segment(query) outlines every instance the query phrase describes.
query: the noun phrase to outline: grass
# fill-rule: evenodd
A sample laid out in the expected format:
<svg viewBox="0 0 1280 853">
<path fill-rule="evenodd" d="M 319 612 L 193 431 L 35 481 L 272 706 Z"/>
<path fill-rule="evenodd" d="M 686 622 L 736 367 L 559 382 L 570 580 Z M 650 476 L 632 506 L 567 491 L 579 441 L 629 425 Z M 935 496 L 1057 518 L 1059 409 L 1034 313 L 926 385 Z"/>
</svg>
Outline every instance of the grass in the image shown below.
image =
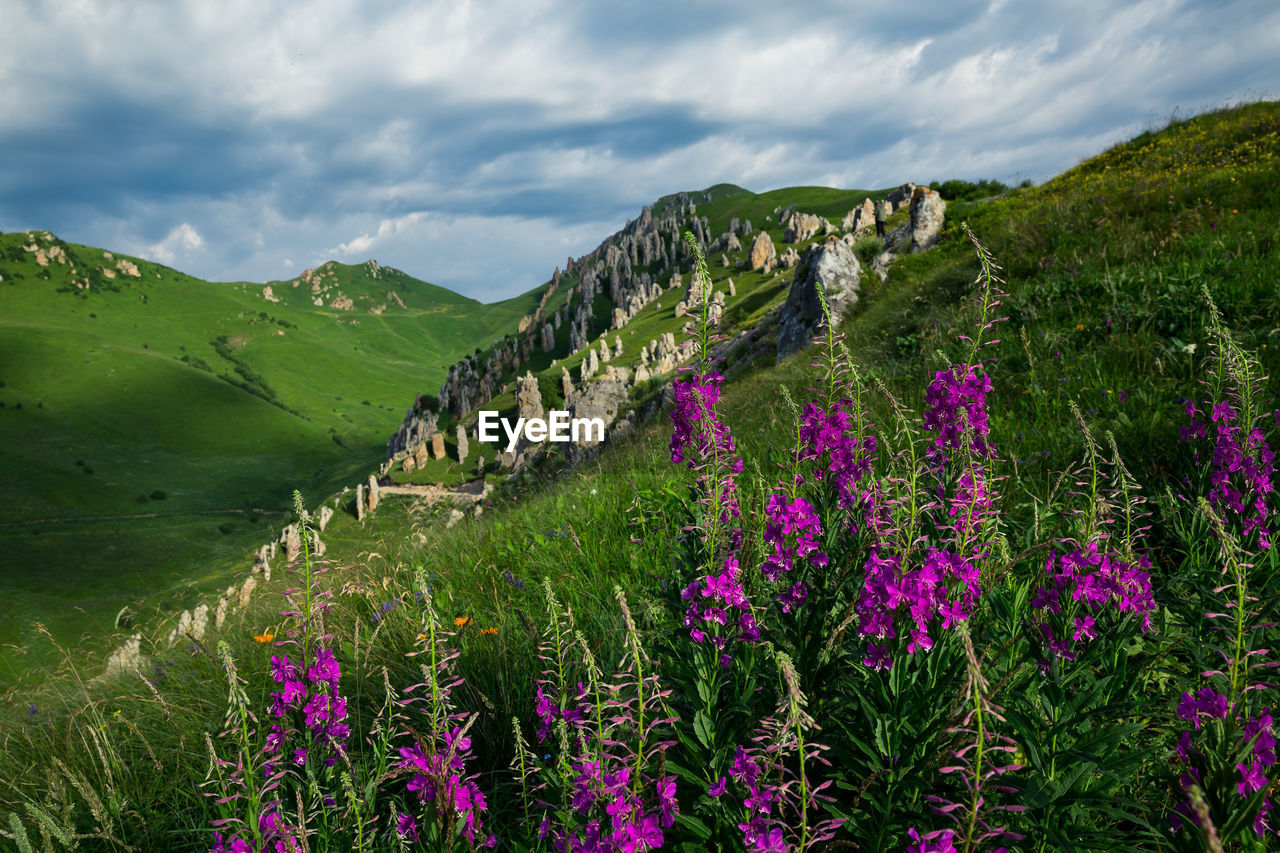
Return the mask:
<svg viewBox="0 0 1280 853">
<path fill-rule="evenodd" d="M 1159 776 L 1170 749 L 1159 740 L 1181 684 L 1194 677 L 1195 663 L 1169 649 L 1193 634 L 1199 601 L 1189 591 L 1217 580 L 1185 576 L 1181 541 L 1173 499 L 1161 497 L 1196 472 L 1178 445 L 1182 398 L 1202 395 L 1210 340 L 1198 288 L 1206 285 L 1238 339 L 1274 376 L 1280 307 L 1275 288 L 1279 104 L 1259 103 L 1197 117 L 1125 143 L 1038 187 L 1019 189 L 1002 198 L 950 204 L 946 231 L 935 250 L 898 259 L 884 285 L 870 280 L 843 330 L 868 385 L 879 382 L 916 412 L 935 370 L 961 358 L 975 321 L 970 286 L 978 270 L 971 247 L 955 227 L 965 218 L 1003 266 L 1008 285 L 988 402 L 1012 552 L 1056 535 L 1040 524 L 1068 501 L 1062 474 L 1086 456 L 1082 435 L 1068 408 L 1076 405 L 1095 436 L 1113 433 L 1127 468 L 1158 505 L 1149 538 L 1165 630 L 1133 646 L 1134 675 L 1121 677 L 1107 662 L 1089 664 L 1134 695 L 1175 697 L 1165 706 L 1132 711 L 1149 726 L 1131 740 L 1151 747 L 1123 768 L 1152 821 L 1164 819 Z M 600 661 L 620 659 L 625 641 L 611 590 L 616 583 L 628 593 L 645 641 L 661 648 L 675 633 L 663 609 L 664 585 L 687 557 L 681 510 L 691 475 L 665 460 L 670 428 L 663 417 L 646 423 L 601 458 L 572 472 L 531 471 L 514 477 L 484 514 L 445 529 L 445 510 L 389 498 L 363 527 L 341 512 L 329 527 L 326 584 L 336 591 L 329 622 L 349 679 L 354 731 L 366 731 L 382 700 L 382 670 L 399 687 L 419 679 L 404 657 L 421 623 L 414 599 L 415 574 L 423 575 L 445 620 L 463 619 L 457 668 L 468 680 L 454 695 L 461 708 L 478 715 L 471 731 L 485 790 L 510 792 L 511 717 L 530 721 L 544 577 L 573 612 Z M 179 781 L 204 778 L 201 731 L 217 730 L 226 707 L 224 682 L 212 654 L 159 654 L 155 693 L 129 681 L 85 689 L 71 670 L 8 697 L 9 716 L 0 728 L 0 811 L 28 815 L 24 803 L 56 804 L 58 790 L 83 813 L 90 809 L 69 778 L 82 779 L 90 791 L 114 790 L 128 806 L 102 808 L 112 834 L 138 847 L 207 844 L 208 803 L 189 785 L 149 786 L 155 772 Z M 767 350 L 723 367 L 730 379 L 718 410 L 749 466 L 746 493 L 760 501 L 785 461 L 794 426 L 779 387 L 802 397 L 815 380 L 808 351 L 777 365 Z M 1099 831 L 1112 849 L 1162 849 L 1131 824 L 1090 817 L 1087 786 L 1122 768 L 1086 773 L 1085 788 L 1041 789 L 1033 803 L 1037 849 L 1050 849 L 1051 832 Z M 222 632 L 247 678 L 253 708 L 266 705 L 265 649 L 252 636 L 279 624 L 280 599 L 268 590 Z M 1095 677 L 1060 686 L 1064 696 L 1010 669 L 1008 683 L 1028 708 L 1018 725 L 1025 744 L 1046 744 L 1055 713 L 1075 691 L 1093 703 Z M 720 268 L 712 257 L 713 280 L 733 275 L 739 292 L 726 313 L 728 326 L 761 320 L 786 292 L 786 279 Z M 621 330 L 628 367 L 641 343 L 678 327 L 672 291 Z M 737 209 L 769 212 L 782 198 L 733 193 L 697 211 L 727 220 Z M 519 836 L 514 798 L 492 795 L 491 823 Z M 992 595 L 1012 609 L 1034 581 L 1034 566 Z M 906 819 L 900 812 L 854 823 L 895 833 L 924 812 L 922 805 Z M 871 394 L 870 417 L 888 435 L 895 415 L 883 395 Z M 1088 708 L 1053 732 L 1089 732 Z M 562 363 L 575 375 L 578 357 L 547 366 L 557 382 Z M 94 730 L 111 743 L 110 749 L 92 749 Z M 49 763 L 49 754 L 66 755 L 66 771 Z M 254 398 L 274 418 L 279 408 Z M 891 785 L 878 775 L 865 784 Z"/>
</svg>

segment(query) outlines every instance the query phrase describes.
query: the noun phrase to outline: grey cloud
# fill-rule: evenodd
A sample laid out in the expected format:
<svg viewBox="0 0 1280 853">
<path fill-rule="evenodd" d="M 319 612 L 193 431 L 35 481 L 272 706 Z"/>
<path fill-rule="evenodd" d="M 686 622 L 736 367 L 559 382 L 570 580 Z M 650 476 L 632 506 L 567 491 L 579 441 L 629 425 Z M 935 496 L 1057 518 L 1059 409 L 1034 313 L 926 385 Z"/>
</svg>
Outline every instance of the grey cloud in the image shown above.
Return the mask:
<svg viewBox="0 0 1280 853">
<path fill-rule="evenodd" d="M 253 25 L 240 36 L 224 21 L 200 20 L 175 2 L 145 13 L 127 5 L 93 7 L 97 16 L 81 30 L 36 4 L 0 42 L 0 98 L 17 120 L 0 126 L 0 229 L 45 227 L 75 241 L 141 253 L 187 223 L 204 245 L 174 242 L 174 266 L 206 278 L 264 280 L 284 276 L 286 258 L 301 268 L 343 245 L 483 300 L 513 295 L 543 281 L 566 255 L 585 252 L 659 195 L 728 181 L 761 191 L 792 184 L 832 183 L 873 188 L 909 179 L 1046 177 L 1180 108 L 1184 114 L 1273 86 L 1280 72 L 1280 11 L 1264 0 L 1228 2 L 941 2 L 904 7 L 900 0 L 847 4 L 662 0 L 651 4 L 486 3 L 417 5 L 386 0 L 374 6 L 319 5 L 306 22 L 270 4 L 228 9 Z M 55 31 L 69 48 L 53 62 L 46 42 Z M 101 52 L 124 32 L 132 39 L 128 50 Z M 435 40 L 414 50 L 420 33 Z"/>
</svg>

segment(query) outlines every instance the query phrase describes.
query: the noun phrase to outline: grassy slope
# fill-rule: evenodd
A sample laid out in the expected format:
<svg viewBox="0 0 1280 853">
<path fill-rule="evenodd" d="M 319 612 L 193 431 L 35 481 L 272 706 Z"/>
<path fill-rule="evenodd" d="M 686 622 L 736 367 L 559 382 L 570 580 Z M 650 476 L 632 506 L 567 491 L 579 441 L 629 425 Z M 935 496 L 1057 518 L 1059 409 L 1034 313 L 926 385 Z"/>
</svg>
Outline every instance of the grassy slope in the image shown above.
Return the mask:
<svg viewBox="0 0 1280 853">
<path fill-rule="evenodd" d="M 900 261 L 885 287 L 874 286 L 844 329 L 856 359 L 917 408 L 938 352 L 954 356 L 975 318 L 964 297 L 977 268 L 971 247 L 955 227 L 966 218 L 1004 266 L 1010 295 L 991 397 L 992 434 L 1021 513 L 1046 494 L 1057 471 L 1079 458 L 1080 440 L 1065 406 L 1074 400 L 1097 431 L 1113 429 L 1138 482 L 1151 484 L 1179 471 L 1169 452 L 1181 421 L 1178 398 L 1195 393 L 1200 366 L 1187 347 L 1206 349 L 1202 309 L 1194 302 L 1194 288 L 1207 283 L 1236 333 L 1274 376 L 1280 308 L 1274 285 L 1280 230 L 1276 192 L 1280 147 L 1280 105 L 1262 104 L 1198 118 L 1122 145 L 1038 188 L 986 203 L 951 206 L 945 238 L 936 250 Z M 418 680 L 402 658 L 419 624 L 411 607 L 394 606 L 371 642 L 368 628 L 376 607 L 410 591 L 415 568 L 433 583 L 447 617 L 473 615 L 476 625 L 500 628 L 495 638 L 464 631 L 459 666 L 469 679 L 461 703 L 481 716 L 472 734 L 494 782 L 510 757 L 509 716 L 529 716 L 534 643 L 524 620 L 539 616 L 538 580 L 549 576 L 598 646 L 597 657 L 614 661 L 618 638 L 609 588 L 617 582 L 636 592 L 632 604 L 645 626 L 653 574 L 665 571 L 679 547 L 659 531 L 672 496 L 682 491 L 689 473 L 664 461 L 667 424 L 660 418 L 593 464 L 551 483 L 533 481 L 486 515 L 446 530 L 425 510 L 389 500 L 365 528 L 340 515 L 329 535 L 332 585 L 343 588 L 332 621 L 347 644 L 354 629 L 362 636 L 359 656 L 346 655 L 355 684 L 380 683 L 382 664 L 403 684 Z M 224 696 L 215 662 L 203 657 L 176 661 L 161 689 L 171 706 L 184 708 L 182 722 L 163 721 L 158 705 L 126 685 L 97 695 L 90 717 L 121 707 L 135 711 L 152 746 L 174 778 L 202 776 L 206 761 L 186 741 L 221 718 Z M 780 382 L 800 390 L 813 380 L 805 353 L 776 366 L 766 352 L 755 362 L 726 365 L 732 380 L 719 407 L 746 458 L 758 463 L 766 478 L 792 430 L 777 394 Z M 131 803 L 144 816 L 129 838 L 138 843 L 201 826 L 185 793 L 147 792 L 140 784 Z M 279 600 L 262 595 L 249 616 L 236 616 L 226 634 L 251 679 L 251 697 L 262 705 L 266 652 L 249 637 L 272 619 Z M 3 775 L 24 779 L 43 759 L 48 727 L 15 723 Z M 123 744 L 137 740 L 109 718 L 105 724 Z M 76 765 L 92 771 L 92 753 L 78 750 Z M 378 706 L 376 695 L 356 705 L 365 716 Z M 875 420 L 888 422 L 885 406 L 872 400 Z M 14 696 L 14 715 L 26 713 Z"/>
<path fill-rule="evenodd" d="M 248 550 L 269 538 L 294 487 L 314 498 L 330 493 L 380 463 L 387 437 L 402 418 L 406 387 L 435 391 L 449 362 L 517 322 L 519 311 L 510 306 L 486 306 L 394 270 L 329 263 L 317 271 L 326 291 L 317 307 L 309 287 L 273 281 L 274 303 L 264 299 L 262 285 L 205 282 L 136 258 L 141 277 L 98 278 L 87 291 L 72 292 L 70 264 L 37 265 L 27 234 L 0 235 L 0 404 L 0 493 L 6 494 L 6 517 L 0 524 L 1 575 L 13 616 L 0 627 L 0 643 L 34 640 L 33 618 L 41 618 L 66 642 L 83 630 L 100 632 L 120 607 L 148 595 L 147 605 L 170 607 L 181 602 L 180 586 L 240 570 Z M 89 269 L 114 266 L 98 249 L 62 243 L 80 278 Z M 351 311 L 328 307 L 340 293 L 353 300 Z M 163 490 L 165 499 L 139 501 Z M 387 299 L 394 290 L 406 308 Z"/>
</svg>

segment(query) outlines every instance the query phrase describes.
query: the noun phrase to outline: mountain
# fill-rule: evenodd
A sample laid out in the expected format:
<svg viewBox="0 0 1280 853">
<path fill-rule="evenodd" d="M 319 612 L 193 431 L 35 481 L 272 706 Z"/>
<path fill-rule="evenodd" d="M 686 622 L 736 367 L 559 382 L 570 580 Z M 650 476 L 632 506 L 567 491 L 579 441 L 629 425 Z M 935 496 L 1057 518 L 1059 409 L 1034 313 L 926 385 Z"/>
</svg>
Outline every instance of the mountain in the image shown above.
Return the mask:
<svg viewBox="0 0 1280 853">
<path fill-rule="evenodd" d="M 0 644 L 35 639 L 30 623 L 38 617 L 62 640 L 110 628 L 118 608 L 145 598 L 178 604 L 188 581 L 226 573 L 278 524 L 294 488 L 314 497 L 327 494 L 376 461 L 402 410 L 406 382 L 439 383 L 448 363 L 517 323 L 518 307 L 488 306 L 372 261 L 352 266 L 330 261 L 293 279 L 262 284 L 207 282 L 142 259 L 63 241 L 46 231 L 0 234 L 0 488 L 7 508 L 0 529 L 0 581 L 11 616 L 0 623 Z"/>
</svg>

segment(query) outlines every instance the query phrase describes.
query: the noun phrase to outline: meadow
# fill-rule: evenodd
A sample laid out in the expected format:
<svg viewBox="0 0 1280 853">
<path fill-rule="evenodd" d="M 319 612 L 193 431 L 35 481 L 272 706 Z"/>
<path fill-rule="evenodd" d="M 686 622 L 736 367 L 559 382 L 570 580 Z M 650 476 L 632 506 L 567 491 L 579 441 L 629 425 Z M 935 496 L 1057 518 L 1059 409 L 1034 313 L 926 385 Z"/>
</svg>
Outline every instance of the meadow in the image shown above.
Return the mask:
<svg viewBox="0 0 1280 853">
<path fill-rule="evenodd" d="M 766 347 L 719 364 L 703 359 L 675 380 L 661 414 L 585 467 L 512 476 L 482 516 L 445 528 L 440 510 L 390 502 L 363 526 L 340 513 L 326 532 L 324 558 L 306 555 L 215 638 L 154 655 L 147 670 L 91 685 L 75 657 L 7 693 L 0 731 L 0 836 L 20 850 L 710 850 L 1264 850 L 1274 846 L 1276 608 L 1280 600 L 1272 455 L 1280 429 L 1272 375 L 1277 367 L 1280 105 L 1261 101 L 1174 122 L 1115 147 L 1042 185 L 948 206 L 948 225 L 936 249 L 899 259 L 883 284 L 867 276 L 858 309 L 801 353 L 777 364 Z M 299 494 L 292 515 L 305 522 L 309 502 Z"/>
<path fill-rule="evenodd" d="M 206 282 L 157 264 L 63 241 L 39 231 L 0 235 L 0 489 L 7 496 L 0 528 L 0 581 L 11 617 L 0 624 L 0 684 L 22 677 L 29 655 L 40 659 L 52 648 L 34 624 L 40 622 L 60 641 L 100 653 L 123 608 L 137 617 L 178 610 L 242 572 L 252 552 L 282 528 L 293 488 L 318 501 L 376 468 L 414 390 L 436 390 L 450 361 L 495 338 L 537 303 L 526 296 L 489 306 L 377 265 L 323 264 L 314 280 L 324 291 L 290 281 L 261 284 Z M 42 267 L 28 246 L 51 254 Z M 341 295 L 352 301 L 349 308 L 333 307 Z"/>
</svg>

